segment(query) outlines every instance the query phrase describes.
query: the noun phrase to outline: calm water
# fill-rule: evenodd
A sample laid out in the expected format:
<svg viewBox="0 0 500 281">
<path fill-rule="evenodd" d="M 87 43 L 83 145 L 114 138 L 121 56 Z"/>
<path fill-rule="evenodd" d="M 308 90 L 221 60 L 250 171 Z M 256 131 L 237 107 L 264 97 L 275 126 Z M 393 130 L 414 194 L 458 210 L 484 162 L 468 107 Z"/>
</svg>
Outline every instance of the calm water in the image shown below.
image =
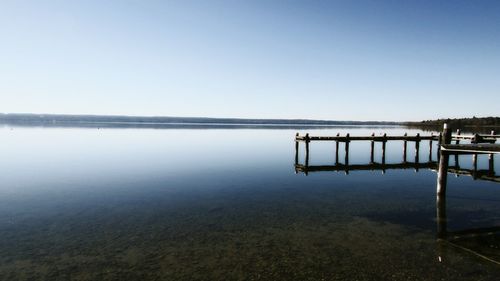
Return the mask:
<svg viewBox="0 0 500 281">
<path fill-rule="evenodd" d="M 436 173 L 428 169 L 414 170 L 362 171 L 340 172 L 294 173 L 294 138 L 297 130 L 229 129 L 121 129 L 0 127 L 0 280 L 498 280 L 500 266 L 479 256 L 500 260 L 500 241 L 498 233 L 464 238 L 451 244 L 436 240 Z M 455 177 L 449 174 L 446 212 L 448 232 L 500 226 L 500 185 L 463 176 Z M 390 135 L 420 132 L 396 128 L 341 128 L 317 130 L 298 130 L 301 134 L 324 135 L 342 134 L 361 135 L 386 132 Z M 310 165 L 332 164 L 334 160 L 333 143 L 312 143 Z M 351 143 L 350 163 L 369 163 L 369 143 Z M 387 163 L 400 163 L 402 143 L 388 143 Z M 460 156 L 461 167 L 471 168 L 470 156 Z M 420 160 L 427 160 L 428 144 L 422 142 Z M 479 156 L 479 169 L 487 168 L 487 156 Z M 413 159 L 413 144 L 409 143 L 408 159 Z M 500 164 L 497 157 L 496 173 Z M 381 157 L 377 149 L 376 160 Z"/>
</svg>

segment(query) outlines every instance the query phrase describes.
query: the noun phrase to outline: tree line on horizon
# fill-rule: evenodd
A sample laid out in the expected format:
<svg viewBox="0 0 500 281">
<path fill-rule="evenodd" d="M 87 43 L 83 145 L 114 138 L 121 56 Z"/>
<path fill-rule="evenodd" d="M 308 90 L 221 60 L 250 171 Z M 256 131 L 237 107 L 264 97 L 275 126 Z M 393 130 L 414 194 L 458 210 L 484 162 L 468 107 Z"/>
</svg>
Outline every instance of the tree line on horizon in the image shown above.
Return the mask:
<svg viewBox="0 0 500 281">
<path fill-rule="evenodd" d="M 470 118 L 446 118 L 434 120 L 425 120 L 418 122 L 409 122 L 406 124 L 410 126 L 423 127 L 442 127 L 445 122 L 452 128 L 459 129 L 470 127 L 485 128 L 485 127 L 490 128 L 500 128 L 500 117 L 475 117 Z"/>
</svg>

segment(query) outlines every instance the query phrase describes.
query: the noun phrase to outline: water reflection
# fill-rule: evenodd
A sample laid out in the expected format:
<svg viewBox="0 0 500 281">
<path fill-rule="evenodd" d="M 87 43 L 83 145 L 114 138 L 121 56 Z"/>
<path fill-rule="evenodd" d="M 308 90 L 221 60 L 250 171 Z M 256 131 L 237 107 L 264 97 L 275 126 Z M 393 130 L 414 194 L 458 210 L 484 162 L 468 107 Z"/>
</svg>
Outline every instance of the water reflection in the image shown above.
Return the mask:
<svg viewBox="0 0 500 281">
<path fill-rule="evenodd" d="M 0 130 L 0 243 L 0 279 L 11 280 L 147 280 L 469 280 L 495 280 L 500 268 L 444 244 L 443 263 L 436 262 L 436 173 L 422 166 L 416 174 L 411 170 L 390 170 L 390 177 L 367 171 L 357 171 L 346 177 L 340 173 L 310 173 L 308 177 L 295 175 L 290 167 L 294 163 L 292 138 L 296 130 L 156 130 L 16 128 L 12 130 Z M 491 182 L 472 182 L 469 177 L 450 177 L 447 198 L 447 231 L 497 225 L 499 210 L 499 197 Z M 369 145 L 351 142 L 348 166 L 369 164 Z M 310 168 L 319 160 L 334 159 L 331 145 L 316 142 L 311 148 Z M 386 166 L 401 160 L 401 145 L 389 142 L 387 146 Z M 373 129 L 348 128 L 353 135 L 371 134 Z M 474 197 L 490 200 L 464 204 L 460 196 L 469 200 Z M 421 142 L 421 160 L 426 159 L 427 145 Z M 389 134 L 403 134 L 402 129 L 384 130 Z M 310 132 L 317 134 L 334 134 L 337 130 Z M 483 157 L 478 157 L 478 170 L 484 166 Z M 407 155 L 413 161 L 413 144 Z M 461 168 L 471 168 L 461 158 Z M 376 154 L 373 160 L 380 161 L 380 155 Z"/>
<path fill-rule="evenodd" d="M 317 165 L 311 166 L 299 164 L 295 164 L 295 173 L 302 172 L 306 175 L 311 172 L 328 171 L 345 171 L 347 175 L 351 171 L 382 171 L 383 174 L 387 170 L 415 169 L 416 172 L 420 169 L 432 169 L 436 167 L 436 162 L 414 163 L 416 162 L 404 162 L 400 163 L 381 163 L 359 164 L 354 164 L 346 165 L 341 163 L 333 165 Z"/>
<path fill-rule="evenodd" d="M 347 174 L 351 171 L 382 171 L 383 174 L 388 170 L 398 170 L 413 169 L 417 172 L 421 169 L 428 169 L 437 172 L 438 170 L 438 162 L 434 161 L 420 162 L 385 163 L 384 161 L 380 163 L 374 162 L 363 164 L 351 164 L 337 163 L 333 165 L 309 165 L 309 157 L 306 155 L 304 164 L 299 163 L 297 153 L 295 159 L 295 173 L 303 172 L 307 176 L 310 172 L 343 171 Z M 496 182 L 500 182 L 500 176 L 495 173 L 494 157 L 489 156 L 488 162 L 489 164 L 488 169 L 478 169 L 477 164 L 477 155 L 473 155 L 473 168 L 471 169 L 460 167 L 459 162 L 455 160 L 455 165 L 446 167 L 447 172 L 457 176 L 462 175 L 470 176 L 475 179 Z M 454 155 L 458 158 L 458 154 Z"/>
<path fill-rule="evenodd" d="M 487 227 L 463 229 L 452 231 L 448 230 L 447 203 L 446 205 L 447 195 L 446 193 L 448 181 L 448 174 L 472 176 L 474 180 L 482 180 L 500 183 L 500 176 L 496 174 L 494 167 L 494 154 L 488 154 L 488 169 L 478 169 L 477 163 L 478 154 L 472 154 L 472 169 L 460 168 L 459 161 L 459 153 L 443 153 L 438 150 L 439 156 L 439 162 L 432 161 L 432 145 L 429 146 L 429 161 L 425 162 L 419 162 L 418 153 L 416 153 L 415 162 L 406 162 L 406 142 L 404 145 L 404 161 L 399 163 L 385 163 L 385 147 L 382 145 L 382 163 L 373 162 L 373 141 L 371 147 L 370 163 L 362 164 L 349 164 L 348 159 L 348 146 L 346 146 L 345 157 L 345 163 L 338 163 L 338 141 L 336 145 L 335 165 L 309 165 L 309 143 L 306 141 L 305 158 L 305 163 L 300 165 L 298 154 L 298 142 L 296 142 L 295 151 L 295 174 L 300 172 L 306 175 L 312 172 L 344 171 L 347 175 L 351 171 L 377 171 L 396 170 L 413 169 L 417 172 L 421 169 L 427 169 L 436 172 L 437 177 L 436 194 L 436 217 L 437 229 L 436 233 L 437 243 L 437 255 L 439 262 L 443 262 L 446 258 L 447 247 L 452 247 L 472 255 L 489 262 L 500 265 L 500 254 L 497 247 L 500 233 L 500 225 L 492 225 Z M 449 166 L 450 155 L 455 157 L 454 166 Z"/>
<path fill-rule="evenodd" d="M 500 232 L 500 226 L 494 225 L 488 227 L 464 229 L 456 231 L 449 231 L 447 223 L 448 221 L 447 214 L 446 193 L 448 182 L 447 178 L 450 171 L 458 175 L 467 175 L 471 176 L 475 179 L 491 181 L 500 183 L 500 177 L 495 175 L 494 166 L 494 158 L 492 154 L 488 155 L 488 161 L 489 165 L 487 170 L 477 170 L 477 160 L 478 154 L 473 154 L 472 159 L 473 165 L 473 169 L 460 169 L 458 159 L 459 153 L 447 153 L 441 152 L 439 165 L 437 171 L 437 183 L 436 190 L 437 190 L 436 203 L 437 241 L 438 259 L 441 263 L 446 257 L 445 246 L 450 246 L 458 249 L 495 264 L 500 265 L 500 255 L 497 249 L 492 250 L 495 240 L 498 240 Z M 449 164 L 449 158 L 450 154 L 455 155 L 455 166 L 450 169 Z"/>
<path fill-rule="evenodd" d="M 498 235 L 500 227 L 496 226 L 469 229 L 465 229 L 453 232 L 448 231 L 446 210 L 447 182 L 449 167 L 449 159 L 451 155 L 454 155 L 455 170 L 460 174 L 470 175 L 475 179 L 479 179 L 497 182 L 499 181 L 494 172 L 494 154 L 488 154 L 488 170 L 484 171 L 478 171 L 478 151 L 483 151 L 482 154 L 487 154 L 490 149 L 486 149 L 482 146 L 474 145 L 470 145 L 460 146 L 458 139 L 455 144 L 455 148 L 449 145 L 451 140 L 451 133 L 445 124 L 443 132 L 443 137 L 444 141 L 441 147 L 440 156 L 437 172 L 437 185 L 436 189 L 437 193 L 437 219 L 438 257 L 439 261 L 443 260 L 443 244 L 449 245 L 500 266 L 500 256 L 497 251 L 493 252 L 489 251 L 492 248 L 497 248 L 493 242 L 498 239 Z M 459 158 L 459 154 L 472 154 L 472 170 L 460 169 Z M 476 133 L 471 139 L 471 143 L 476 144 L 485 140 Z M 493 143 L 497 140 L 495 138 L 487 142 Z"/>
</svg>

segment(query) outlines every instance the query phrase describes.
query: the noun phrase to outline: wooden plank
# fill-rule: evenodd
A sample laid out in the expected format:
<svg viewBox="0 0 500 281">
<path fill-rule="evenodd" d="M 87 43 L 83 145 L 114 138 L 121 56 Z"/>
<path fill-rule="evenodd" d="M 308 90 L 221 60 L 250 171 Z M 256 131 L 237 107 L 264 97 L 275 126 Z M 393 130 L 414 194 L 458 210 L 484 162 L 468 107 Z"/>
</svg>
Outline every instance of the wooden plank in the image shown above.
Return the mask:
<svg viewBox="0 0 500 281">
<path fill-rule="evenodd" d="M 500 144 L 457 144 L 459 145 L 453 144 L 443 144 L 440 149 L 449 153 L 466 153 L 470 154 L 479 153 L 500 153 Z"/>
<path fill-rule="evenodd" d="M 469 134 L 465 135 L 459 134 L 453 134 L 452 137 L 453 139 L 466 140 L 472 139 L 474 136 L 474 134 Z M 478 135 L 484 138 L 496 139 L 500 138 L 500 135 L 490 134 L 480 134 Z"/>
<path fill-rule="evenodd" d="M 406 141 L 429 140 L 438 140 L 437 136 L 430 135 L 428 136 L 384 136 L 351 136 L 347 138 L 346 136 L 310 136 L 308 141 L 337 141 L 341 142 L 350 141 L 374 141 L 378 142 L 391 141 L 396 141 L 400 140 L 402 141 L 406 140 Z M 305 141 L 307 137 L 299 136 L 295 138 L 298 141 Z"/>
<path fill-rule="evenodd" d="M 386 139 L 382 136 L 350 136 L 348 141 L 376 141 L 381 142 L 385 140 L 390 141 L 398 140 L 405 141 L 430 140 L 439 140 L 439 136 L 435 135 L 421 136 L 410 136 L 405 135 L 401 136 L 386 136 Z M 346 136 L 310 136 L 309 139 L 311 141 L 338 141 L 342 142 L 346 141 Z M 471 140 L 475 135 L 456 135 L 452 135 L 452 140 Z M 487 135 L 479 134 L 483 139 L 488 142 L 494 141 L 500 137 L 500 135 Z M 305 141 L 307 137 L 303 136 L 296 136 L 296 141 Z"/>
</svg>

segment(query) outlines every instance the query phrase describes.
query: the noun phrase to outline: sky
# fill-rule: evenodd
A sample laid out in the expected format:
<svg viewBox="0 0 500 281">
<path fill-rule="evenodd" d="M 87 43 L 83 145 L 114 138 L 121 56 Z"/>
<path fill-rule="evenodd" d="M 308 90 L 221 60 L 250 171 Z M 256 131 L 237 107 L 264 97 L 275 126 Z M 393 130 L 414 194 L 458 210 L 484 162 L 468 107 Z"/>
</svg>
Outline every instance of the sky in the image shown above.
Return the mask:
<svg viewBox="0 0 500 281">
<path fill-rule="evenodd" d="M 108 1 L 0 0 L 0 113 L 36 113 L 263 118 L 300 118 L 304 119 L 409 121 L 426 119 L 500 115 L 500 1 L 409 1 L 354 1 L 234 0 L 164 1 L 132 0 Z"/>
</svg>

